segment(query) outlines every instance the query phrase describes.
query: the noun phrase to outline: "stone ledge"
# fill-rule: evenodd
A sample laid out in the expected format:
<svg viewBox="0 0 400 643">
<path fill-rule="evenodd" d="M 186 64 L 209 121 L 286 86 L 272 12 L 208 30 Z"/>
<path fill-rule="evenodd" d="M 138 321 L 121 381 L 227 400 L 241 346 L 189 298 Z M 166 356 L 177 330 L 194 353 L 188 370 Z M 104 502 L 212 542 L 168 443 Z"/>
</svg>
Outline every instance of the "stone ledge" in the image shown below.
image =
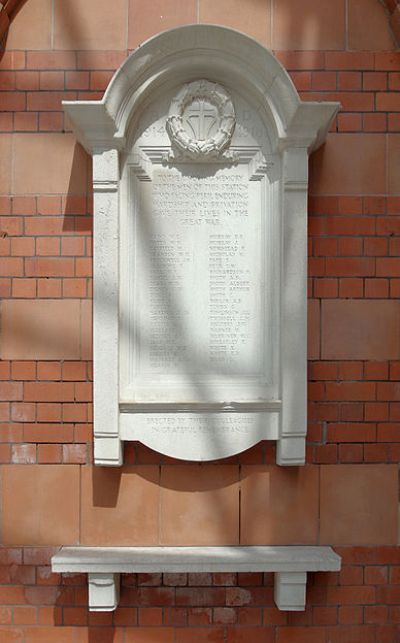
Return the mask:
<svg viewBox="0 0 400 643">
<path fill-rule="evenodd" d="M 301 611 L 305 609 L 305 596 L 307 572 L 339 571 L 341 567 L 341 558 L 329 547 L 305 546 L 229 546 L 223 547 L 63 547 L 52 559 L 52 572 L 89 573 L 89 611 L 111 611 L 117 608 L 119 597 L 119 573 L 192 573 L 209 572 L 213 573 L 232 572 L 273 572 L 275 576 L 274 598 L 279 610 Z"/>
</svg>

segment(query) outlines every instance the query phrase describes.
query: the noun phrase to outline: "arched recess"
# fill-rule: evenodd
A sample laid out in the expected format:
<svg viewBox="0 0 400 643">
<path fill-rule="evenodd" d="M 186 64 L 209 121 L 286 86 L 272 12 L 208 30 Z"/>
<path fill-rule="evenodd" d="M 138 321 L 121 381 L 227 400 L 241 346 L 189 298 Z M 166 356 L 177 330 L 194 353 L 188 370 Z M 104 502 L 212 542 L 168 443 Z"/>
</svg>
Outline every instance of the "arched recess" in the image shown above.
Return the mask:
<svg viewBox="0 0 400 643">
<path fill-rule="evenodd" d="M 238 453 L 263 439 L 278 440 L 277 463 L 293 465 L 304 464 L 306 425 L 306 255 L 308 154 L 323 142 L 339 104 L 302 102 L 287 72 L 268 50 L 243 34 L 219 26 L 193 25 L 160 33 L 134 52 L 114 75 L 102 100 L 63 103 L 79 140 L 93 157 L 94 218 L 94 423 L 95 463 L 105 465 L 120 465 L 123 440 L 138 440 L 169 456 L 192 460 L 212 460 Z M 211 135 L 188 134 L 189 108 L 200 104 L 213 115 Z M 223 245 L 211 231 L 213 223 L 220 234 L 230 228 Z M 215 269 L 214 256 L 225 262 L 223 271 Z M 141 238 L 142 228 L 153 226 L 151 235 Z M 221 298 L 211 296 L 219 283 Z M 233 242 L 241 238 L 241 254 Z M 165 279 L 172 261 L 175 271 Z M 177 242 L 173 235 L 184 229 Z M 180 255 L 189 257 L 184 267 Z M 196 234 L 188 229 L 195 222 Z"/>
</svg>

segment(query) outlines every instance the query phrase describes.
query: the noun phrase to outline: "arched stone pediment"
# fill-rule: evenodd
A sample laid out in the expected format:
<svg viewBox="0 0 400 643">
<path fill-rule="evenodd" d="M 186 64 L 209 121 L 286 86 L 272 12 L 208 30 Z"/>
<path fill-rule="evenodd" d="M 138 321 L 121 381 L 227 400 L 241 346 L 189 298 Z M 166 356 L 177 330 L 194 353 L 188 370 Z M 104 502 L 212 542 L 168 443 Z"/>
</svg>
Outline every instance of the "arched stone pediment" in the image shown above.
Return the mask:
<svg viewBox="0 0 400 643">
<path fill-rule="evenodd" d="M 228 86 L 238 87 L 259 110 L 262 118 L 268 128 L 274 150 L 292 139 L 303 140 L 306 146 L 315 149 L 323 140 L 336 104 L 302 102 L 287 72 L 271 52 L 251 38 L 235 30 L 213 25 L 189 25 L 164 32 L 152 38 L 132 53 L 114 75 L 101 101 L 75 102 L 64 102 L 64 107 L 75 126 L 81 142 L 90 153 L 96 147 L 108 145 L 123 150 L 129 137 L 129 129 L 136 121 L 142 105 L 152 96 L 166 87 L 185 83 L 197 78 L 204 78 Z"/>
</svg>

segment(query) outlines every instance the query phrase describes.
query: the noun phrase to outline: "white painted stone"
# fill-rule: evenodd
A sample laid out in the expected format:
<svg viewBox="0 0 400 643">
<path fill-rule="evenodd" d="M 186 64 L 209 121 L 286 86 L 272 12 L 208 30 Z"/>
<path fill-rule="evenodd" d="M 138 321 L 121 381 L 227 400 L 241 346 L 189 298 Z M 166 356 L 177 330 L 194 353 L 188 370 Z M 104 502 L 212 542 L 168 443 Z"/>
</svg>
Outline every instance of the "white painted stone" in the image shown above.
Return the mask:
<svg viewBox="0 0 400 643">
<path fill-rule="evenodd" d="M 304 464 L 306 425 L 306 242 L 308 154 L 323 142 L 339 104 L 302 103 L 286 71 L 268 50 L 246 36 L 225 28 L 209 25 L 191 25 L 165 32 L 146 42 L 128 58 L 111 81 L 102 101 L 63 103 L 80 141 L 94 157 L 95 222 L 94 305 L 94 432 L 96 464 L 117 465 L 121 463 L 121 440 L 139 440 L 159 452 L 183 459 L 210 460 L 236 454 L 265 439 L 278 439 L 277 462 L 283 465 Z"/>
<path fill-rule="evenodd" d="M 89 572 L 88 577 L 89 601 L 89 611 L 114 611 L 118 606 L 120 590 L 120 581 L 119 574 Z"/>
<path fill-rule="evenodd" d="M 52 572 L 89 573 L 89 595 L 90 609 L 99 611 L 114 609 L 118 603 L 119 573 L 163 573 L 275 572 L 275 601 L 280 610 L 304 610 L 307 572 L 339 571 L 341 567 L 341 558 L 329 547 L 305 546 L 282 546 L 278 547 L 260 546 L 233 546 L 227 547 L 63 547 L 52 559 Z"/>
<path fill-rule="evenodd" d="M 306 582 L 307 576 L 306 572 L 275 572 L 274 599 L 277 606 L 280 610 L 291 611 L 302 611 L 305 609 L 306 599 Z"/>
</svg>

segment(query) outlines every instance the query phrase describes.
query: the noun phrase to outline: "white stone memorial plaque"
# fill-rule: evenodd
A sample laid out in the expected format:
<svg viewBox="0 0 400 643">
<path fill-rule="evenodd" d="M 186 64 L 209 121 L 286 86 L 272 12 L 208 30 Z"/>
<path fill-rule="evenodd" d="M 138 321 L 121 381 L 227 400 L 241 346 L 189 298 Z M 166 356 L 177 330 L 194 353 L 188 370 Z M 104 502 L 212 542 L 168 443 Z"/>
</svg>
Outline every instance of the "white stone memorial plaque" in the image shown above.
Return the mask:
<svg viewBox="0 0 400 643">
<path fill-rule="evenodd" d="M 265 439 L 278 440 L 277 463 L 292 465 L 304 463 L 306 424 L 306 238 L 308 154 L 322 143 L 339 105 L 332 103 L 302 103 L 286 71 L 268 50 L 243 34 L 212 25 L 190 25 L 159 34 L 132 53 L 115 75 L 101 101 L 63 103 L 79 139 L 93 157 L 94 221 L 94 413 L 95 463 L 114 466 L 122 463 L 122 440 L 138 440 L 166 455 L 189 460 L 211 460 L 236 454 Z"/>
</svg>

